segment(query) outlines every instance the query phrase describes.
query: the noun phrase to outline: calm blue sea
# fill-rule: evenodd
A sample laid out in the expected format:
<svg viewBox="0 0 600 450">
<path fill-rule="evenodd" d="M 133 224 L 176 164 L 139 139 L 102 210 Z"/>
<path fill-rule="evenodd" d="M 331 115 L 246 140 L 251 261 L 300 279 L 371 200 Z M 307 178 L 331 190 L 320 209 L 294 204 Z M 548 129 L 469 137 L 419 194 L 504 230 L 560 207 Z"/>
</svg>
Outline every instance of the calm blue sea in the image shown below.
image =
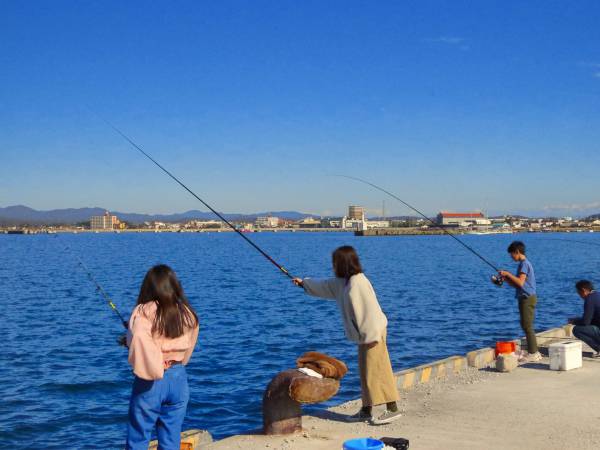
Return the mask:
<svg viewBox="0 0 600 450">
<path fill-rule="evenodd" d="M 115 343 L 122 330 L 120 324 L 66 248 L 66 244 L 79 254 L 123 312 L 130 313 L 146 270 L 156 263 L 169 263 L 177 272 L 190 300 L 201 316 L 201 335 L 188 370 L 192 395 L 184 428 L 206 428 L 218 438 L 261 426 L 261 396 L 269 380 L 279 371 L 293 366 L 297 356 L 308 350 L 319 350 L 344 360 L 351 368 L 332 404 L 359 397 L 355 347 L 345 340 L 335 304 L 306 296 L 238 236 L 230 233 L 192 234 L 156 234 L 0 235 L 0 314 L 4 339 L 0 357 L 0 439 L 3 448 L 122 448 L 132 376 L 127 363 L 126 351 Z M 259 233 L 249 236 L 297 276 L 327 276 L 331 273 L 330 252 L 341 244 L 355 245 L 389 320 L 388 341 L 395 371 L 521 335 L 513 290 L 490 284 L 491 269 L 447 236 L 357 238 L 350 234 Z M 537 274 L 539 298 L 536 328 L 540 330 L 563 324 L 566 317 L 580 313 L 581 301 L 574 293 L 573 282 L 584 277 L 600 282 L 600 234 L 575 233 L 567 234 L 542 234 L 463 236 L 464 240 L 501 267 L 515 269 L 505 249 L 517 237 L 525 241 Z"/>
</svg>

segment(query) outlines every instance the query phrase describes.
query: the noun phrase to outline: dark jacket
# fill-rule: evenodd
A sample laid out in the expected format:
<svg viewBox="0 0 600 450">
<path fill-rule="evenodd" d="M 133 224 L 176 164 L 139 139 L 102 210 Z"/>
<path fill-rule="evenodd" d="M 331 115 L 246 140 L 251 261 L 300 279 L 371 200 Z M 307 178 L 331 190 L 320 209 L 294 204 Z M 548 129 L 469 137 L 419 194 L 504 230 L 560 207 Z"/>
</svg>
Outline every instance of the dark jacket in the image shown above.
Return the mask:
<svg viewBox="0 0 600 450">
<path fill-rule="evenodd" d="M 575 321 L 575 325 L 585 326 L 594 325 L 600 327 L 600 292 L 593 291 L 584 299 L 584 315 L 580 318 Z"/>
</svg>

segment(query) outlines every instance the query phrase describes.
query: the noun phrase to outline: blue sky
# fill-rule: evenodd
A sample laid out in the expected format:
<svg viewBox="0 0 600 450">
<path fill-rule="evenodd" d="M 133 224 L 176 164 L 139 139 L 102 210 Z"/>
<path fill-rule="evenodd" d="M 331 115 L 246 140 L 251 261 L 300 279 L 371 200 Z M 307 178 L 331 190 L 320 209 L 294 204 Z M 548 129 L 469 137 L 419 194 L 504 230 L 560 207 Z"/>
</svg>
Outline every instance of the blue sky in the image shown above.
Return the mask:
<svg viewBox="0 0 600 450">
<path fill-rule="evenodd" d="M 595 1 L 481 2 L 388 2 L 316 1 L 128 2 L 2 1 L 0 13 L 0 206 L 23 204 L 39 209 L 92 206 L 135 212 L 172 212 L 201 208 L 197 201 L 148 163 L 88 109 L 113 122 L 220 211 L 243 212 L 290 209 L 319 214 L 342 213 L 347 204 L 362 204 L 375 212 L 385 199 L 377 192 L 327 174 L 340 173 L 369 178 L 425 211 L 480 209 L 493 213 L 506 211 L 574 215 L 600 211 L 600 3 Z M 387 213 L 407 214 L 407 209 L 386 198 Z"/>
</svg>

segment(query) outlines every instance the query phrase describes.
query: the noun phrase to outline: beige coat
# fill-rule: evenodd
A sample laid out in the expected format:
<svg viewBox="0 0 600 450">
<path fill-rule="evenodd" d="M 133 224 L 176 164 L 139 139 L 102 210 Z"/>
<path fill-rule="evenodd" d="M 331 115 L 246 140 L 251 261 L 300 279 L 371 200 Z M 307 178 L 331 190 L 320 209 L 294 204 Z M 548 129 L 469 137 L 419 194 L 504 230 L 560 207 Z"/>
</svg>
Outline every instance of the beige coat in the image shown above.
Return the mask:
<svg viewBox="0 0 600 450">
<path fill-rule="evenodd" d="M 387 326 L 387 319 L 380 306 L 373 288 L 366 276 L 361 273 L 351 277 L 348 282 L 342 278 L 336 278 L 317 280 L 308 278 L 303 280 L 303 287 L 309 295 L 336 301 L 341 313 L 347 338 L 355 343 L 364 344 L 381 341 L 384 332 Z"/>
</svg>

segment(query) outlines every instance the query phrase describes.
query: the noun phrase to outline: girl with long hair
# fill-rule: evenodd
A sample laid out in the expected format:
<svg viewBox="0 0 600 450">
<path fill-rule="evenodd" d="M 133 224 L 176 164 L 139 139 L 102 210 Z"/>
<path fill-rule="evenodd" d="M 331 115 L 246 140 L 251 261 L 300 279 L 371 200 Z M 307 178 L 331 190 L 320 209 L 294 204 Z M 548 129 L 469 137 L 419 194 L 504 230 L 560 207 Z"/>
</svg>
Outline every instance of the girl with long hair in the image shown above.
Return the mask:
<svg viewBox="0 0 600 450">
<path fill-rule="evenodd" d="M 143 281 L 135 308 L 130 316 L 127 343 L 129 350 L 129 361 L 135 375 L 129 408 L 126 449 L 131 450 L 148 449 L 152 431 L 156 425 L 159 449 L 180 449 L 180 435 L 189 397 L 189 390 L 185 366 L 189 362 L 197 340 L 199 328 L 198 317 L 188 301 L 174 271 L 166 265 L 156 265 L 148 271 Z"/>
<path fill-rule="evenodd" d="M 310 295 L 336 301 L 342 316 L 346 337 L 358 345 L 358 357 L 361 385 L 362 409 L 349 419 L 355 421 L 368 421 L 374 425 L 388 424 L 400 417 L 397 402 L 399 396 L 386 343 L 387 319 L 379 304 L 372 285 L 364 274 L 357 253 L 352 246 L 341 246 L 332 253 L 332 260 L 335 277 L 322 280 L 294 278 L 293 282 L 304 289 Z M 375 419 L 372 415 L 372 406 L 386 404 L 386 410 Z"/>
</svg>

